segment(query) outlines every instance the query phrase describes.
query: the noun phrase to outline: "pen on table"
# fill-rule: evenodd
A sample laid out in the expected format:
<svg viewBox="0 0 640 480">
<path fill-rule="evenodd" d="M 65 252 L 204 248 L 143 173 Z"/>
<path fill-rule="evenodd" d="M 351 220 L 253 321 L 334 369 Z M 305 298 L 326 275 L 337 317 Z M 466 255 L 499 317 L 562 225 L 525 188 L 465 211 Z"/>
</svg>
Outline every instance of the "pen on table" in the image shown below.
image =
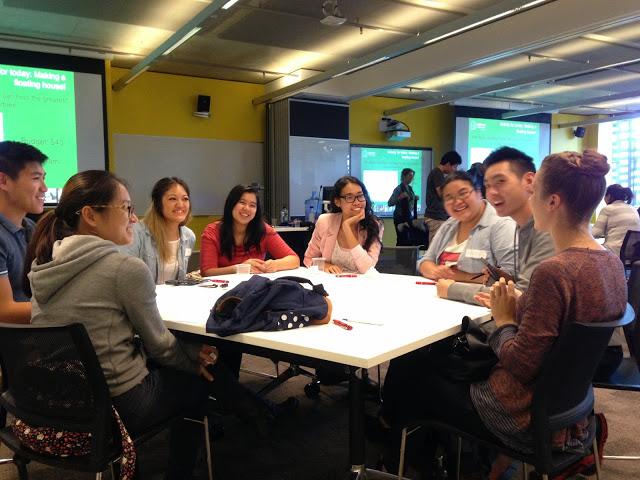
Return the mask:
<svg viewBox="0 0 640 480">
<path fill-rule="evenodd" d="M 484 273 L 480 273 L 472 277 L 471 276 L 471 280 L 476 279 L 481 277 L 486 274 L 483 272 Z"/>
<path fill-rule="evenodd" d="M 355 278 L 358 276 L 355 274 L 336 274 L 336 277 L 345 278 Z"/>
<path fill-rule="evenodd" d="M 436 282 L 430 281 L 415 281 L 416 285 L 436 285 Z"/>
<path fill-rule="evenodd" d="M 331 321 L 336 325 L 346 330 L 352 330 L 353 328 L 353 326 L 346 323 L 340 320 L 334 319 Z"/>
</svg>

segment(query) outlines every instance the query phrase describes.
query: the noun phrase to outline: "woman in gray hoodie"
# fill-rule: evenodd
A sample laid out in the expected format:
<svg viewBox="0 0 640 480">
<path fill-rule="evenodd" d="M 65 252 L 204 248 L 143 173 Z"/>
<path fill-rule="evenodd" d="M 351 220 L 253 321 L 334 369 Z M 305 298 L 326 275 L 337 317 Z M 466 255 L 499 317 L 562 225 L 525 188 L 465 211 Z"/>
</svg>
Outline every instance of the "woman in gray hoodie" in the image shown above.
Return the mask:
<svg viewBox="0 0 640 480">
<path fill-rule="evenodd" d="M 182 412 L 202 418 L 211 388 L 235 392 L 239 398 L 234 399 L 235 403 L 251 402 L 234 380 L 215 365 L 215 383 L 207 368 L 216 362 L 217 352 L 214 347 L 188 344 L 178 340 L 165 327 L 158 311 L 155 299 L 155 284 L 148 268 L 141 260 L 121 252 L 118 247 L 132 242 L 132 227 L 137 221 L 128 191 L 123 182 L 108 171 L 85 171 L 72 176 L 63 189 L 59 205 L 43 217 L 38 224 L 27 253 L 27 261 L 32 261 L 32 270 L 28 276 L 32 293 L 32 323 L 39 325 L 61 325 L 78 322 L 86 327 L 105 375 L 113 403 L 129 432 L 134 436 L 163 420 Z M 171 433 L 171 451 L 166 478 L 190 478 L 202 436 L 192 422 L 177 422 Z"/>
</svg>

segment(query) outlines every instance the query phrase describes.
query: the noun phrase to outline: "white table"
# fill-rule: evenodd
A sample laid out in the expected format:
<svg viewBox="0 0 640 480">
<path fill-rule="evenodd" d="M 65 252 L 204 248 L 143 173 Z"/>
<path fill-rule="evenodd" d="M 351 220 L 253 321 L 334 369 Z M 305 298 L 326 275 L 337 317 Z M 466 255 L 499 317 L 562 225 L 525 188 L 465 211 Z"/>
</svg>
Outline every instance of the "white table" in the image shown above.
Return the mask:
<svg viewBox="0 0 640 480">
<path fill-rule="evenodd" d="M 333 324 L 322 325 L 277 332 L 253 332 L 229 336 L 224 339 L 245 345 L 248 351 L 255 352 L 250 347 L 277 353 L 282 352 L 301 358 L 300 364 L 304 364 L 304 358 L 338 363 L 350 366 L 350 452 L 353 474 L 363 478 L 367 474 L 364 468 L 363 399 L 359 379 L 362 368 L 369 368 L 452 335 L 459 331 L 462 317 L 480 318 L 490 313 L 486 308 L 439 299 L 434 286 L 415 284 L 426 280 L 420 277 L 380 274 L 373 272 L 355 277 L 339 277 L 321 272 L 313 273 L 303 267 L 297 270 L 268 275 L 272 277 L 294 275 L 310 278 L 314 283 L 322 283 L 334 305 L 333 318 L 350 320 L 353 330 L 345 330 Z M 246 278 L 235 274 L 217 278 L 230 280 L 228 289 L 161 285 L 157 287 L 157 299 L 158 307 L 167 327 L 174 330 L 206 337 L 219 338 L 206 332 L 206 321 L 217 298 Z"/>
</svg>

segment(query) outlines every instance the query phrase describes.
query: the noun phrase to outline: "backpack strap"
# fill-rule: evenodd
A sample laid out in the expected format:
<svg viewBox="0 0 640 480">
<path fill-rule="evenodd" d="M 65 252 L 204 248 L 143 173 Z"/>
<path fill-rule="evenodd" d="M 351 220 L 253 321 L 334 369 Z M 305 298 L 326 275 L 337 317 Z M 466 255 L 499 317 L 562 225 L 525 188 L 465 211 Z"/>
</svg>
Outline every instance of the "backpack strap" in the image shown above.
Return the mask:
<svg viewBox="0 0 640 480">
<path fill-rule="evenodd" d="M 280 279 L 284 279 L 297 282 L 301 284 L 309 284 L 314 292 L 321 294 L 323 296 L 327 297 L 328 295 L 322 284 L 316 284 L 312 283 L 309 279 L 303 277 L 293 276 L 283 276 L 285 277 L 280 277 L 276 280 Z"/>
</svg>

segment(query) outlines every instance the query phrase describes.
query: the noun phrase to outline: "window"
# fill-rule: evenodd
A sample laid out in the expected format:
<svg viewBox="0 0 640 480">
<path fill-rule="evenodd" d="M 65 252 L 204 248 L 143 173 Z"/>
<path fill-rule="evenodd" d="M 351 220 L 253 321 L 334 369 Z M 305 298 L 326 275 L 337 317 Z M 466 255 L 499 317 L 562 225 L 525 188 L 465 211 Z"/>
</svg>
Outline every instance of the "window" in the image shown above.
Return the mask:
<svg viewBox="0 0 640 480">
<path fill-rule="evenodd" d="M 634 199 L 632 203 L 636 207 L 640 205 L 640 118 L 616 121 L 600 124 L 598 136 L 598 150 L 608 157 L 611 169 L 607 177 L 607 186 L 616 183 L 629 188 L 634 192 Z"/>
</svg>

